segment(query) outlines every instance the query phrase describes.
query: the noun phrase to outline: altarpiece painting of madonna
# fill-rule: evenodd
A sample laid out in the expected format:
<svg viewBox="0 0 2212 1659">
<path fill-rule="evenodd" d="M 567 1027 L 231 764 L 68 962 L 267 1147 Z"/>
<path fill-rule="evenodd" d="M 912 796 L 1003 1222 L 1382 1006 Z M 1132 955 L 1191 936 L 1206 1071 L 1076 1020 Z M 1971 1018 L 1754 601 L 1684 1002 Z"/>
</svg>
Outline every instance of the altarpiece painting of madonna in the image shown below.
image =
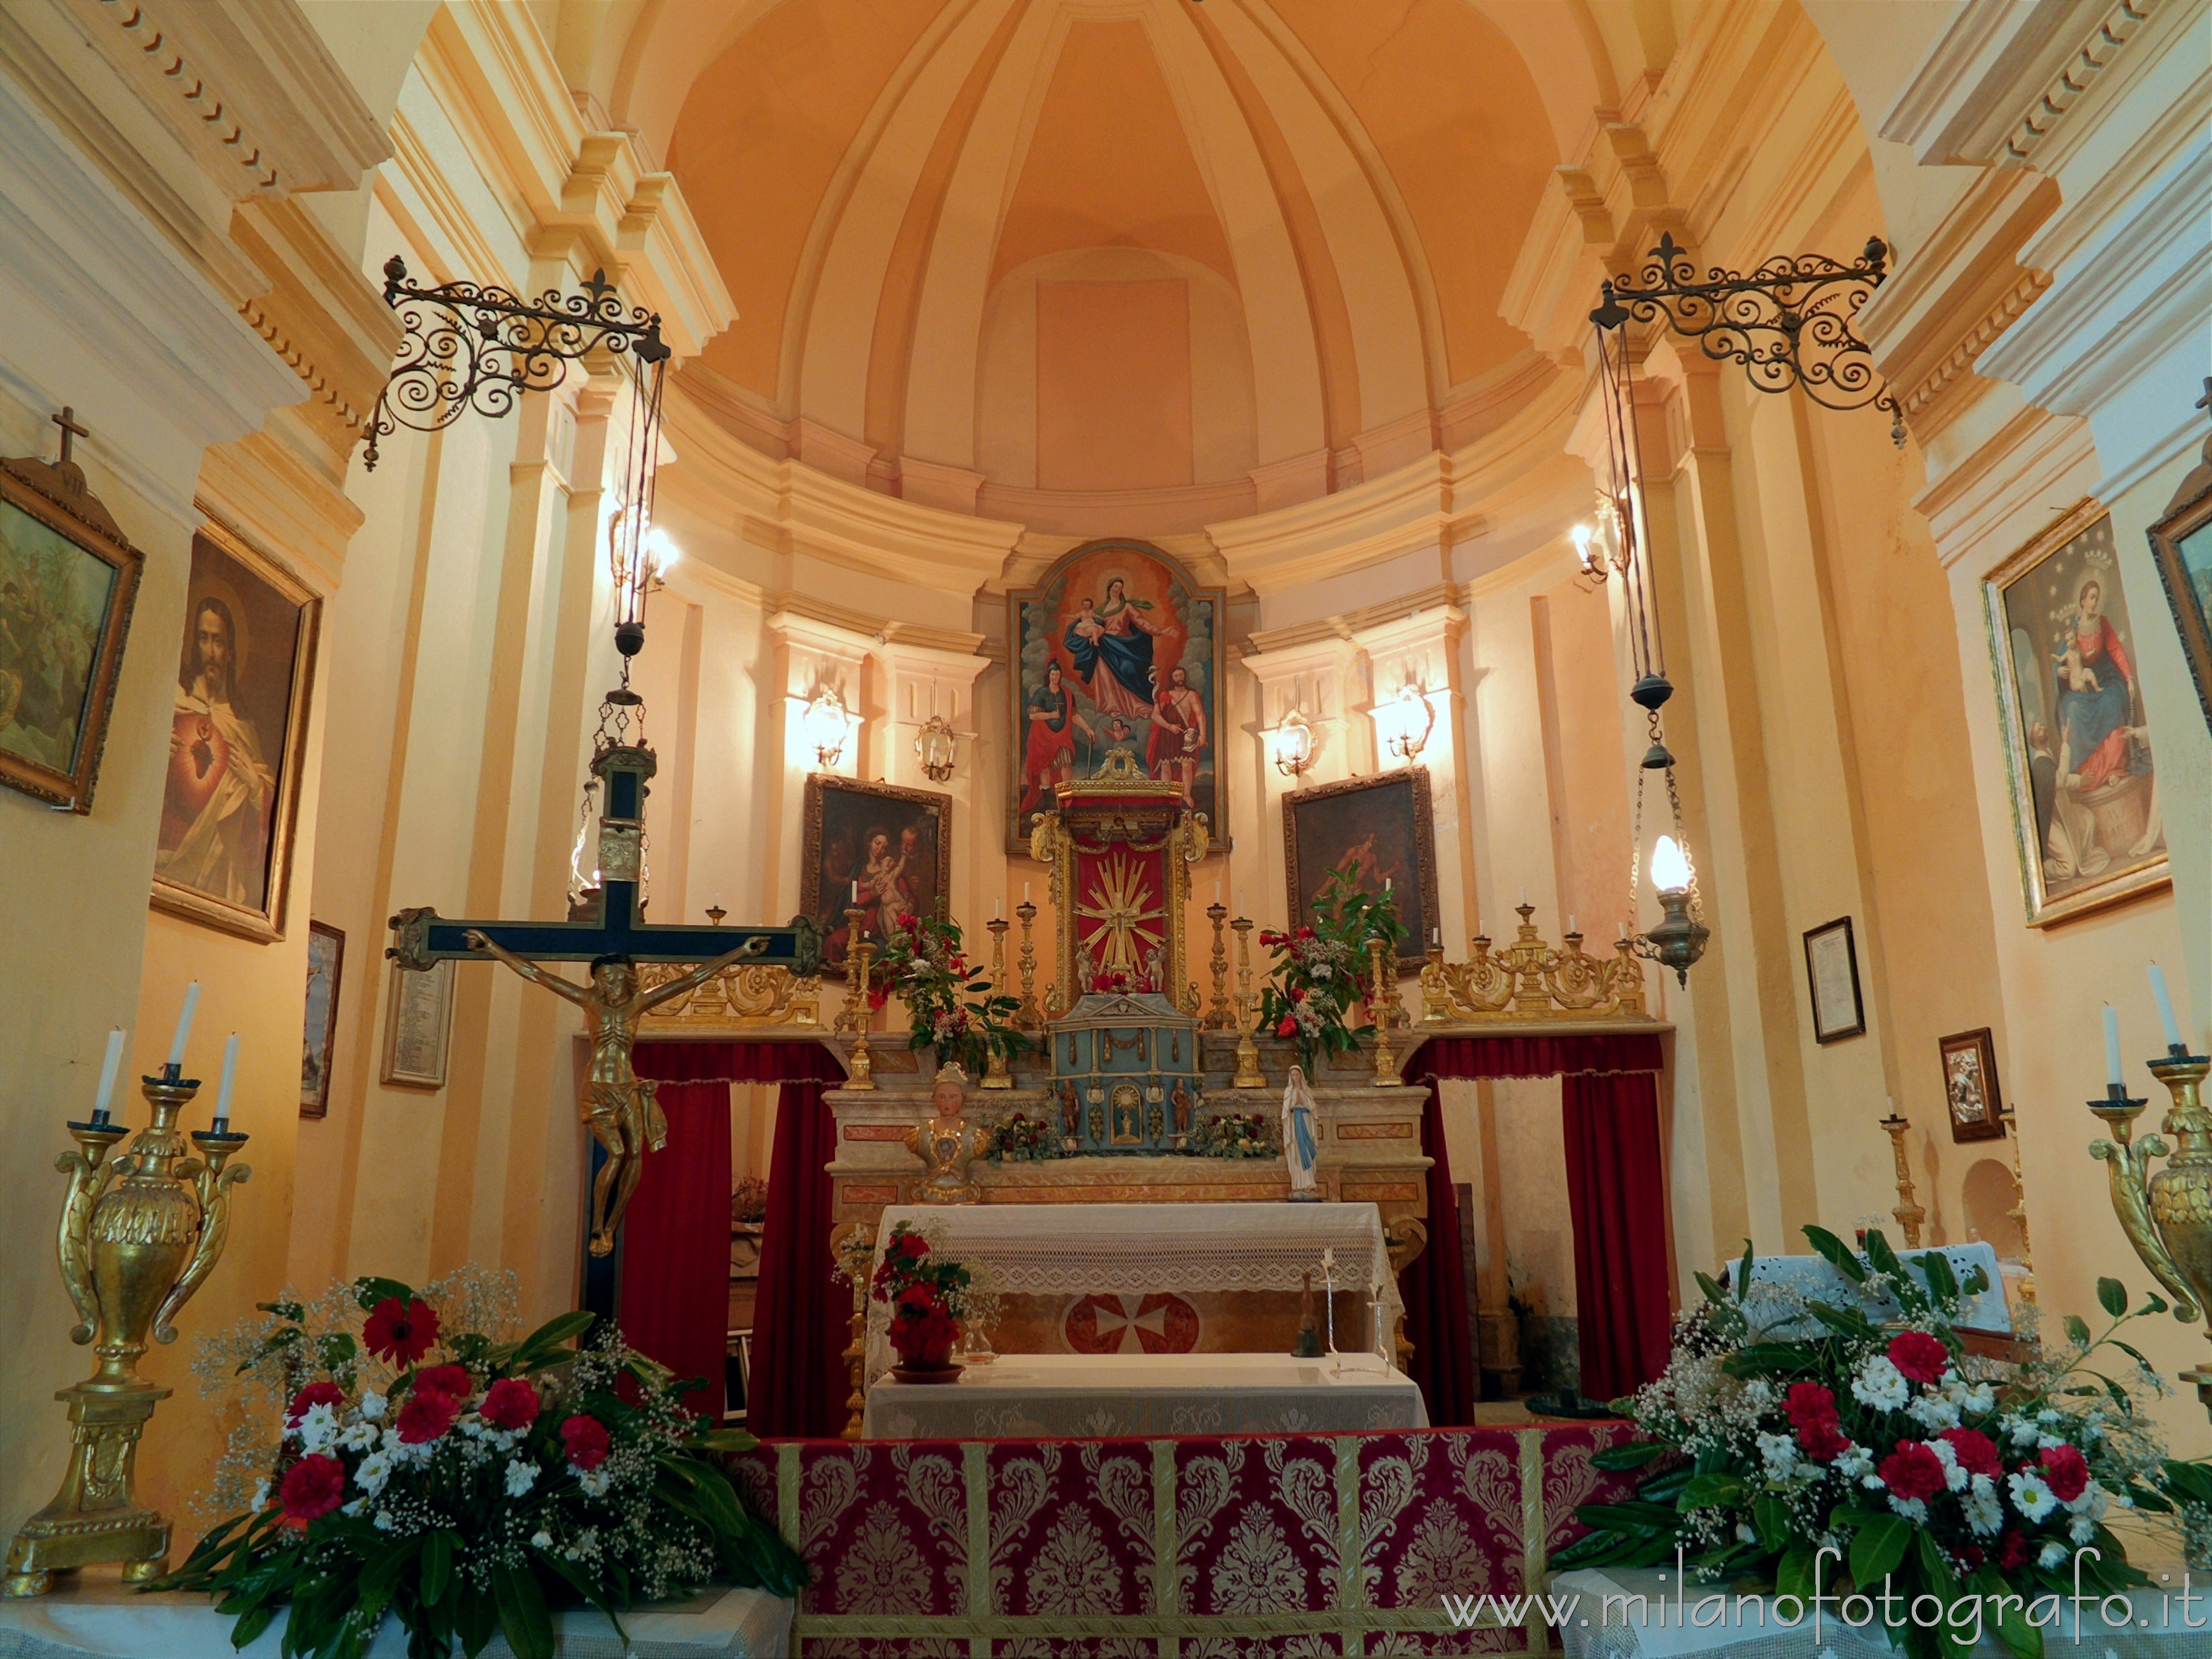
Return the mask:
<svg viewBox="0 0 2212 1659">
<path fill-rule="evenodd" d="M 1048 571 L 1039 586 L 1010 595 L 1011 618 L 1018 648 L 1012 714 L 1019 763 L 1013 775 L 1008 846 L 1024 846 L 1039 812 L 1051 808 L 1056 782 L 1092 775 L 1112 750 L 1128 750 L 1152 779 L 1176 783 L 1221 845 L 1226 825 L 1225 793 L 1218 757 L 1218 696 L 1224 676 L 1222 591 L 1198 587 L 1182 567 L 1146 543 L 1115 540 L 1091 543 L 1074 550 Z"/>
<path fill-rule="evenodd" d="M 2029 923 L 2043 927 L 2168 884 L 2169 875 L 2157 770 L 2111 520 L 2100 505 L 2085 501 L 1988 576 L 1984 583 Z"/>
</svg>

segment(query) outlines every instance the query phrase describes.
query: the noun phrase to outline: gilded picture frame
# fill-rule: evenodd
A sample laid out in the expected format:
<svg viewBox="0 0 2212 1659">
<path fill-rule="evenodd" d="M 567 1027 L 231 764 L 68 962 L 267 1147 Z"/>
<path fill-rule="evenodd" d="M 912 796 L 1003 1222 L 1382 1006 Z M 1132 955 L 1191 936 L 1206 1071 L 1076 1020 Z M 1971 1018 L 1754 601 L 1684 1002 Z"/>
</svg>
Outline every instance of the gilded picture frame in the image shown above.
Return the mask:
<svg viewBox="0 0 2212 1659">
<path fill-rule="evenodd" d="M 819 972 L 826 978 L 846 979 L 848 942 L 846 913 L 859 889 L 864 938 L 882 943 L 887 922 L 900 914 L 927 915 L 949 900 L 952 866 L 951 847 L 952 797 L 940 793 L 818 773 L 807 776 L 804 794 L 799 908 L 822 931 L 824 942 Z"/>
<path fill-rule="evenodd" d="M 0 458 L 0 784 L 78 815 L 89 815 L 102 760 L 122 658 L 143 572 L 143 558 L 93 495 L 77 465 Z"/>
<path fill-rule="evenodd" d="M 320 1119 L 327 1115 L 343 978 L 345 936 L 343 930 L 317 920 L 310 920 L 305 1003 L 300 1114 L 302 1118 Z"/>
<path fill-rule="evenodd" d="M 1419 972 L 1432 932 L 1441 927 L 1430 775 L 1425 767 L 1411 766 L 1287 793 L 1282 801 L 1288 913 L 1296 925 L 1312 925 L 1315 897 L 1330 872 L 1350 857 L 1358 863 L 1358 882 L 1362 890 L 1380 894 L 1388 880 L 1406 931 L 1395 963 L 1401 975 Z"/>
<path fill-rule="evenodd" d="M 2082 501 L 1986 574 L 1981 583 L 2027 926 L 2046 927 L 2169 886 L 2170 878 L 2151 726 L 2137 672 L 2137 635 L 2129 611 L 2109 514 L 2094 500 Z"/>
<path fill-rule="evenodd" d="M 1961 1143 L 2001 1139 L 2005 1135 L 2001 1085 L 1997 1072 L 1991 1029 L 1984 1027 L 1939 1038 L 1942 1085 L 1954 1141 Z"/>
<path fill-rule="evenodd" d="M 1192 810 L 1203 814 L 1214 850 L 1229 852 L 1228 767 L 1223 749 L 1226 680 L 1226 592 L 1202 586 L 1182 564 L 1148 542 L 1108 538 L 1079 545 L 1054 562 L 1035 586 L 1009 592 L 1009 729 L 1013 735 L 1006 819 L 1008 851 L 1024 853 L 1038 816 L 1051 808 L 1055 782 L 1093 776 L 1114 750 L 1127 749 L 1150 778 L 1181 783 Z"/>
<path fill-rule="evenodd" d="M 289 568 L 210 516 L 194 536 L 175 694 L 152 896 L 155 908 L 262 943 L 285 937 L 289 880 L 319 632 L 321 599 Z"/>
<path fill-rule="evenodd" d="M 2185 478 L 2160 520 L 2148 527 L 2148 538 L 2205 718 L 2212 725 L 2212 439 L 2207 440 L 2200 463 Z"/>
</svg>

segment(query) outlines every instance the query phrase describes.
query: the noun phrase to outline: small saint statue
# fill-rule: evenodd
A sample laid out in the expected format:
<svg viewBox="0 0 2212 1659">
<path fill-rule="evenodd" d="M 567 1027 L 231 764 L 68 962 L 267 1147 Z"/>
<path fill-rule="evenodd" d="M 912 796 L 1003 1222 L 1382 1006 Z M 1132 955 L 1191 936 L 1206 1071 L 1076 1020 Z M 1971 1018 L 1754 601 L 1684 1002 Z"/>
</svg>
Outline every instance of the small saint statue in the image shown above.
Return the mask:
<svg viewBox="0 0 2212 1659">
<path fill-rule="evenodd" d="M 1315 1174 L 1317 1155 L 1316 1121 L 1318 1106 L 1300 1066 L 1291 1066 L 1281 1103 L 1281 1133 L 1285 1166 L 1290 1182 L 1290 1201 L 1321 1202 Z"/>
<path fill-rule="evenodd" d="M 903 1144 L 908 1152 L 922 1160 L 928 1169 L 915 1187 L 914 1200 L 916 1203 L 959 1205 L 981 1203 L 982 1193 L 969 1174 L 971 1162 L 984 1152 L 989 1144 L 989 1130 L 964 1118 L 965 1091 L 969 1079 L 958 1064 L 947 1064 L 937 1073 L 932 1090 L 932 1116 L 908 1131 Z"/>
<path fill-rule="evenodd" d="M 1176 1143 L 1179 1147 L 1184 1144 L 1194 1129 L 1196 1103 L 1192 1095 L 1182 1082 L 1178 1080 L 1170 1095 Z"/>
<path fill-rule="evenodd" d="M 642 1154 L 665 1146 L 666 1120 L 655 1098 L 657 1083 L 635 1077 L 630 1060 L 640 1018 L 654 1007 L 695 990 L 738 960 L 758 954 L 767 941 L 753 939 L 650 991 L 641 990 L 635 961 L 626 955 L 605 955 L 592 960 L 589 984 L 580 986 L 508 951 L 473 929 L 464 936 L 471 950 L 484 951 L 525 978 L 582 1007 L 592 1054 L 582 1086 L 582 1122 L 608 1155 L 594 1181 L 590 1255 L 606 1256 L 640 1177 Z"/>
</svg>

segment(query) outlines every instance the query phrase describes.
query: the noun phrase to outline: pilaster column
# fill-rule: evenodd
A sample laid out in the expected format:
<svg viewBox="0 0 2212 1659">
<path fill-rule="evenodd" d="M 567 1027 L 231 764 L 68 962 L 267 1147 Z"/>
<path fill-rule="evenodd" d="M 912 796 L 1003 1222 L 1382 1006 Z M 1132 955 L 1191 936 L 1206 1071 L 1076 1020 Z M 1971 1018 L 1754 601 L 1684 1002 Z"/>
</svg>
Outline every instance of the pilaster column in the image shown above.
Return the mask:
<svg viewBox="0 0 2212 1659">
<path fill-rule="evenodd" d="M 1288 921 L 1283 796 L 1299 789 L 1352 775 L 1362 762 L 1372 769 L 1372 730 L 1369 721 L 1351 720 L 1347 713 L 1358 660 L 1357 647 L 1334 632 L 1303 629 L 1255 635 L 1241 659 L 1255 686 L 1257 717 L 1249 730 L 1256 782 L 1249 833 L 1240 838 L 1231 862 L 1235 908 L 1265 925 Z M 1301 775 L 1285 774 L 1275 764 L 1276 737 L 1295 710 L 1312 732 L 1311 766 Z"/>
<path fill-rule="evenodd" d="M 866 686 L 869 775 L 899 785 L 945 793 L 952 799 L 953 855 L 950 914 L 972 933 L 989 919 L 1006 861 L 998 818 L 1000 805 L 985 782 L 975 687 L 977 678 L 990 664 L 980 652 L 982 636 L 934 632 L 921 635 L 902 628 L 871 648 Z M 956 745 L 952 775 L 942 781 L 926 775 L 915 743 L 932 715 L 940 715 L 952 726 Z"/>
<path fill-rule="evenodd" d="M 1424 745 L 1410 763 L 1427 768 L 1430 776 L 1436 860 L 1437 914 L 1429 921 L 1448 953 L 1456 959 L 1466 954 L 1474 900 L 1474 824 L 1471 822 L 1466 738 L 1467 699 L 1462 678 L 1460 643 L 1468 630 L 1468 615 L 1456 605 L 1446 603 L 1424 608 L 1407 617 L 1363 629 L 1351 636 L 1364 658 L 1367 726 L 1378 771 L 1407 763 L 1389 751 L 1382 721 L 1410 689 L 1428 712 L 1430 723 Z"/>
<path fill-rule="evenodd" d="M 868 656 L 880 641 L 853 622 L 828 620 L 787 603 L 765 617 L 769 650 L 763 690 L 762 751 L 755 757 L 756 774 L 779 795 L 760 861 L 762 915 L 790 915 L 799 909 L 799 872 L 805 781 L 809 773 L 822 772 L 855 779 L 873 775 L 863 757 L 889 747 L 880 732 L 872 733 L 866 684 Z M 833 690 L 859 724 L 848 732 L 842 753 L 833 762 L 823 763 L 807 731 L 807 714 L 817 696 Z"/>
</svg>

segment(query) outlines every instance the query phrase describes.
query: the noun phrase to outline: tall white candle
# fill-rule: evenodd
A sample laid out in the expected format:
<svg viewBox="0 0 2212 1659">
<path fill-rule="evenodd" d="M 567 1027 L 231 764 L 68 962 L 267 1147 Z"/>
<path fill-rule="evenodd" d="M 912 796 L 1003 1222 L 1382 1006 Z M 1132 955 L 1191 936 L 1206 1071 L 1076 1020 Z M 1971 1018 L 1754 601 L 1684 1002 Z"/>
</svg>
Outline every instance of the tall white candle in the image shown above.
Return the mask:
<svg viewBox="0 0 2212 1659">
<path fill-rule="evenodd" d="M 2154 962 L 2148 964 L 2148 975 L 2165 1040 L 2170 1048 L 2179 1048 L 2184 1045 L 2166 981 L 2161 968 Z"/>
<path fill-rule="evenodd" d="M 1214 884 L 1213 893 L 1213 903 L 1218 906 L 1221 903 L 1222 891 L 1222 884 L 1217 879 Z"/>
<path fill-rule="evenodd" d="M 234 1032 L 228 1035 L 225 1045 L 215 1116 L 219 1120 L 228 1120 L 232 1096 L 234 1085 L 240 1042 L 239 1034 Z"/>
<path fill-rule="evenodd" d="M 2124 1089 L 2124 1082 L 2117 1012 L 2110 1003 L 2103 1006 L 2102 1014 L 2109 1085 L 2117 1089 Z"/>
<path fill-rule="evenodd" d="M 122 1028 L 112 1028 L 107 1043 L 94 1106 L 94 1114 L 104 1114 L 109 1109 L 114 1085 L 118 1073 L 125 1035 Z"/>
<path fill-rule="evenodd" d="M 1030 884 L 1025 880 L 1024 886 L 1024 902 L 1028 903 L 1031 902 L 1031 893 Z"/>
<path fill-rule="evenodd" d="M 1385 885 L 1386 895 L 1392 890 L 1392 878 L 1386 876 Z"/>
<path fill-rule="evenodd" d="M 857 906 L 858 902 L 858 884 L 856 878 L 851 882 L 850 904 Z"/>
<path fill-rule="evenodd" d="M 1577 931 L 1574 916 L 1571 915 L 1568 919 L 1567 933 L 1570 936 L 1576 934 Z"/>
<path fill-rule="evenodd" d="M 188 984 L 167 1060 L 170 1066 L 181 1066 L 200 995 L 200 983 L 196 980 Z"/>
</svg>

